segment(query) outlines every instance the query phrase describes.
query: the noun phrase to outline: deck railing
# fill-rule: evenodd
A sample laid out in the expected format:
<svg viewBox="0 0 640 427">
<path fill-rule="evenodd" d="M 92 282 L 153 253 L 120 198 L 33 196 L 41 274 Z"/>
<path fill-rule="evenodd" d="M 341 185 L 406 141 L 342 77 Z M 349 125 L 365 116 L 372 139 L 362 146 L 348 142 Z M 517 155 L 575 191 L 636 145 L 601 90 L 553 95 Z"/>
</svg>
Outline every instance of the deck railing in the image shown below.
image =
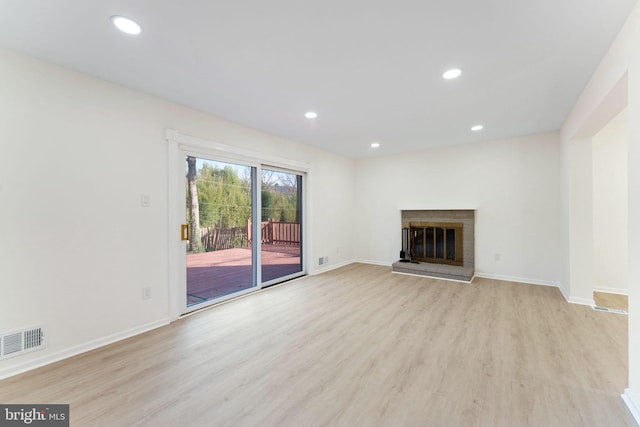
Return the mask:
<svg viewBox="0 0 640 427">
<path fill-rule="evenodd" d="M 212 251 L 236 248 L 249 246 L 252 241 L 251 230 L 252 232 L 251 221 L 248 221 L 246 227 L 230 227 L 226 228 L 214 227 L 202 227 L 200 231 L 202 243 L 206 252 Z M 261 244 L 275 244 L 296 245 L 300 245 L 300 223 L 290 222 L 277 222 L 270 219 L 261 223 Z"/>
<path fill-rule="evenodd" d="M 247 246 L 247 229 L 243 226 L 241 227 L 231 227 L 227 228 L 209 227 L 200 228 L 201 241 L 206 252 L 211 251 L 229 249 Z"/>
<path fill-rule="evenodd" d="M 270 218 L 268 221 L 261 222 L 261 244 L 282 244 L 299 245 L 301 236 L 300 231 L 300 223 L 294 222 L 277 222 Z M 250 245 L 252 240 L 251 231 L 252 230 L 251 221 L 247 221 L 247 229 L 248 241 Z"/>
</svg>

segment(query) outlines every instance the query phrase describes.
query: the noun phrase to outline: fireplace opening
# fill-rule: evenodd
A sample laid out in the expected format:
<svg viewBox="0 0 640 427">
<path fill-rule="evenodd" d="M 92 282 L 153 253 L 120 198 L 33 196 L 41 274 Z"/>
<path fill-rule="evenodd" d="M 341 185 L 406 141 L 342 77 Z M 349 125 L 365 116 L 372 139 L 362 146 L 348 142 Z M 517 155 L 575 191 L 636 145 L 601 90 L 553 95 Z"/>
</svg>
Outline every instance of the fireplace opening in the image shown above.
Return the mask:
<svg viewBox="0 0 640 427">
<path fill-rule="evenodd" d="M 408 227 L 409 247 L 411 260 L 433 263 L 445 264 L 459 266 L 463 266 L 463 223 L 457 223 L 410 222 Z"/>
<path fill-rule="evenodd" d="M 410 274 L 470 282 L 474 276 L 475 262 L 475 221 L 476 211 L 472 209 L 458 209 L 454 210 L 401 210 L 401 242 L 400 259 L 392 264 L 394 273 Z"/>
</svg>

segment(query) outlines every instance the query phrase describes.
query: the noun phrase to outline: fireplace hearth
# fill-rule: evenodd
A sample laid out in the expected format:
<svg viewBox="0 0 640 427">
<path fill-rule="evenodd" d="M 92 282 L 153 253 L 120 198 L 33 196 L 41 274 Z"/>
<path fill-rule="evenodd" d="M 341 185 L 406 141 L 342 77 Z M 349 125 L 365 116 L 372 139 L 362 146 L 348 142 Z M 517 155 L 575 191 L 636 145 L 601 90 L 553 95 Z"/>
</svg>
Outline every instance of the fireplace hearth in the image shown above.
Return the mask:
<svg viewBox="0 0 640 427">
<path fill-rule="evenodd" d="M 413 274 L 471 282 L 474 274 L 475 218 L 475 210 L 402 210 L 401 214 L 402 222 L 402 247 L 400 253 L 401 259 L 393 265 L 393 271 L 399 273 Z"/>
</svg>

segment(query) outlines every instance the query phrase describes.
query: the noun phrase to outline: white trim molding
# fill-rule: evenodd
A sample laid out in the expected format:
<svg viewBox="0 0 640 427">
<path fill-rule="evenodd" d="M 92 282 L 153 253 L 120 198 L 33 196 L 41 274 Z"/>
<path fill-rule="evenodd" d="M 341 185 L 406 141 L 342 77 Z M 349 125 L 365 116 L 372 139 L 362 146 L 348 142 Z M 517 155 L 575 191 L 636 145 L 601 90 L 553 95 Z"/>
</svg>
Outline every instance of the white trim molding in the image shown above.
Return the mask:
<svg viewBox="0 0 640 427">
<path fill-rule="evenodd" d="M 350 262 L 355 263 L 360 263 L 374 265 L 390 267 L 392 267 L 392 263 L 390 262 L 380 261 L 370 260 L 360 259 L 356 259 Z"/>
<path fill-rule="evenodd" d="M 174 129 L 166 128 L 166 140 L 176 143 L 180 150 L 209 155 L 214 154 L 222 160 L 233 160 L 279 167 L 286 169 L 292 169 L 301 172 L 309 172 L 310 166 L 308 162 L 293 160 L 271 155 L 266 153 L 259 153 L 255 151 L 225 144 L 208 139 L 200 138 L 185 134 Z"/>
<path fill-rule="evenodd" d="M 563 285 L 559 285 L 558 288 L 560 291 L 566 302 L 569 303 L 570 298 L 566 291 L 562 286 Z"/>
<path fill-rule="evenodd" d="M 534 285 L 554 287 L 560 288 L 560 284 L 556 282 L 552 282 L 534 279 L 524 278 L 513 276 L 500 275 L 485 273 L 480 273 L 476 271 L 475 273 L 475 277 L 482 278 L 504 281 L 527 284 Z"/>
<path fill-rule="evenodd" d="M 557 282 L 548 282 L 534 279 L 497 275 L 482 273 L 476 273 L 475 277 L 484 278 L 514 282 L 528 284 L 554 287 L 558 288 L 564 298 L 568 303 L 588 306 L 592 307 L 596 304 L 593 298 L 587 298 L 573 297 L 567 294 L 564 288 Z"/>
<path fill-rule="evenodd" d="M 635 419 L 640 426 L 640 398 L 628 387 L 621 396 L 627 407 Z"/>
<path fill-rule="evenodd" d="M 309 162 L 285 158 L 245 148 L 223 144 L 214 140 L 196 137 L 182 133 L 174 129 L 166 128 L 165 133 L 168 149 L 168 229 L 169 245 L 168 254 L 169 276 L 169 315 L 172 322 L 190 311 L 198 311 L 208 305 L 215 305 L 222 301 L 216 300 L 188 307 L 185 296 L 187 284 L 184 272 L 186 268 L 185 249 L 185 242 L 180 239 L 177 233 L 181 224 L 185 222 L 184 200 L 185 196 L 184 178 L 184 156 L 196 156 L 222 162 L 234 163 L 252 167 L 259 177 L 254 179 L 258 189 L 252 201 L 253 206 L 260 206 L 259 178 L 263 167 L 296 173 L 302 176 L 302 193 L 303 217 L 302 221 L 303 269 L 300 275 L 305 275 L 310 269 L 309 252 L 311 238 L 309 198 L 307 194 L 311 166 Z M 256 285 L 244 293 L 252 293 L 270 284 L 262 283 L 260 269 L 254 270 Z M 261 266 L 259 249 L 253 253 L 253 266 Z M 222 300 L 234 298 L 240 294 L 231 296 L 225 296 Z M 259 209 L 253 212 L 259 217 Z M 254 224 L 260 223 L 254 219 Z"/>
<path fill-rule="evenodd" d="M 316 269 L 310 272 L 309 275 L 313 276 L 328 272 L 354 263 L 357 262 L 353 260 L 349 260 L 343 262 L 332 265 L 329 266 Z"/>
<path fill-rule="evenodd" d="M 471 283 L 476 278 L 483 278 L 532 285 L 554 287 L 558 289 L 564 298 L 568 303 L 595 307 L 595 300 L 587 298 L 570 297 L 563 288 L 560 283 L 556 282 L 545 281 L 534 279 L 529 279 L 525 278 L 476 272 L 471 282 L 459 281 L 462 283 Z M 368 260 L 358 259 L 354 260 L 345 262 L 328 268 L 324 268 L 320 270 L 316 270 L 312 274 L 320 274 L 337 268 L 354 263 L 359 263 L 391 267 L 392 263 L 388 262 Z M 448 279 L 437 277 L 433 277 L 437 279 L 457 281 L 457 280 Z M 428 278 L 432 276 L 424 276 Z"/>
<path fill-rule="evenodd" d="M 618 288 L 605 288 L 600 287 L 592 289 L 595 292 L 606 293 L 619 295 L 628 296 L 628 289 Z"/>
<path fill-rule="evenodd" d="M 142 325 L 87 342 L 82 344 L 26 361 L 22 363 L 0 370 L 0 380 L 4 379 L 38 368 L 108 345 L 152 330 L 170 324 L 170 318 L 164 318 L 159 320 Z"/>
<path fill-rule="evenodd" d="M 592 307 L 595 306 L 595 302 L 592 297 L 591 299 L 588 298 L 570 297 L 568 301 L 568 302 L 573 304 L 584 305 Z"/>
</svg>

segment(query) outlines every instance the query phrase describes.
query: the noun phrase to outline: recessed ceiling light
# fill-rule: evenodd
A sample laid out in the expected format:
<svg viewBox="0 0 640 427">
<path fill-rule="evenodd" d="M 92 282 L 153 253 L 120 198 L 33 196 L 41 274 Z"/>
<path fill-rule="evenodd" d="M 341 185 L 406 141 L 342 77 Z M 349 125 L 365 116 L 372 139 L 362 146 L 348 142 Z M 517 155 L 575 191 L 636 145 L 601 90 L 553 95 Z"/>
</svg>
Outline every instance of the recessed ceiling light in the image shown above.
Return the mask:
<svg viewBox="0 0 640 427">
<path fill-rule="evenodd" d="M 121 16 L 112 16 L 111 19 L 112 23 L 120 30 L 128 34 L 135 35 L 140 34 L 141 28 L 139 24 L 132 20 L 128 18 Z"/>
<path fill-rule="evenodd" d="M 308 111 L 310 112 L 306 112 L 305 115 L 306 118 L 312 119 L 317 117 L 317 113 L 312 111 Z"/>
<path fill-rule="evenodd" d="M 370 147 L 373 148 L 378 148 L 380 147 L 380 143 L 376 142 L 374 142 L 370 144 Z"/>
<path fill-rule="evenodd" d="M 462 72 L 460 69 L 451 69 L 443 73 L 443 75 L 442 75 L 444 79 L 452 79 L 456 78 L 460 76 Z"/>
<path fill-rule="evenodd" d="M 483 125 L 475 125 L 471 127 L 471 130 L 477 132 L 477 131 L 481 131 L 483 129 Z"/>
</svg>

